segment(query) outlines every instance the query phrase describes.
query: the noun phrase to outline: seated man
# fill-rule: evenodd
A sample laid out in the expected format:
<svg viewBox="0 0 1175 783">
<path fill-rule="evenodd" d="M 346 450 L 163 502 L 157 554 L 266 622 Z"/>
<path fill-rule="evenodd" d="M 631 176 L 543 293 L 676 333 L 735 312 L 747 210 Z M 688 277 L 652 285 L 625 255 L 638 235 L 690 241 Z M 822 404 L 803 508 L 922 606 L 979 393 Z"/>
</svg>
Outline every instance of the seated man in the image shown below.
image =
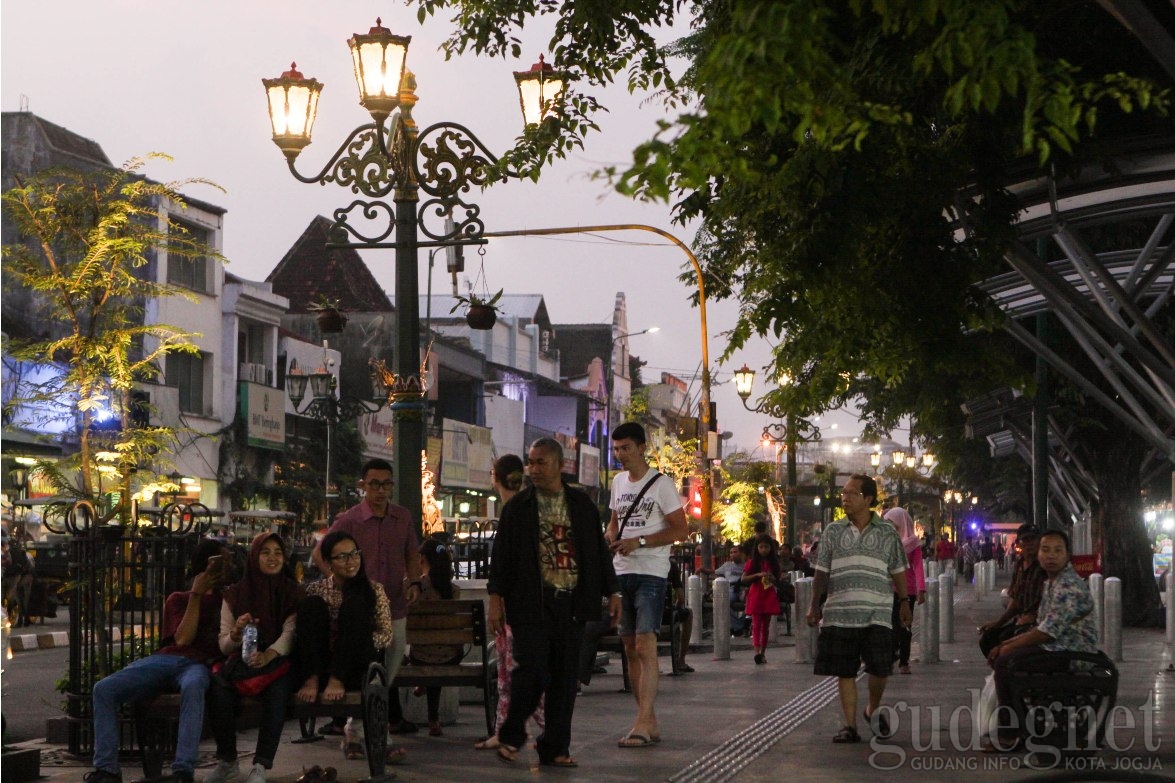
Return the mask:
<svg viewBox="0 0 1175 783">
<path fill-rule="evenodd" d="M 1087 583 L 1075 572 L 1070 563 L 1069 538 L 1062 530 L 1047 530 L 1039 536 L 1038 560 L 1047 577 L 1034 628 L 992 648 L 987 658 L 993 670 L 999 706 L 1012 706 L 1010 668 L 1018 659 L 1046 652 L 1096 652 L 1097 631 L 1093 616 L 1093 600 Z M 1004 727 L 984 745 L 983 751 L 988 753 L 1014 750 L 1020 743 L 1019 726 Z"/>
<path fill-rule="evenodd" d="M 1022 550 L 1021 556 L 1014 569 L 1011 584 L 1008 589 L 1008 605 L 1000 617 L 979 627 L 980 636 L 979 645 L 982 653 L 986 658 L 994 646 L 1032 628 L 1036 621 L 1036 615 L 1047 576 L 1037 559 L 1039 533 L 1030 525 L 1026 524 L 1019 527 L 1017 540 Z"/>
<path fill-rule="evenodd" d="M 94 770 L 84 776 L 86 783 L 122 783 L 119 761 L 119 705 L 149 699 L 177 688 L 181 695 L 178 740 L 170 774 L 155 782 L 192 783 L 203 724 L 205 699 L 210 679 L 209 663 L 220 656 L 218 636 L 220 627 L 221 601 L 220 589 L 225 578 L 231 555 L 217 542 L 205 540 L 197 546 L 188 570 L 193 577 L 191 590 L 173 593 L 167 597 L 163 611 L 163 638 L 157 651 L 98 681 L 93 689 Z"/>
<path fill-rule="evenodd" d="M 716 569 L 715 576 L 722 576 L 730 585 L 730 627 L 732 636 L 743 636 L 749 634 L 749 619 L 745 614 L 745 596 L 746 588 L 743 584 L 741 579 L 745 564 L 745 553 L 741 546 L 733 545 L 729 549 L 728 560 Z"/>
</svg>

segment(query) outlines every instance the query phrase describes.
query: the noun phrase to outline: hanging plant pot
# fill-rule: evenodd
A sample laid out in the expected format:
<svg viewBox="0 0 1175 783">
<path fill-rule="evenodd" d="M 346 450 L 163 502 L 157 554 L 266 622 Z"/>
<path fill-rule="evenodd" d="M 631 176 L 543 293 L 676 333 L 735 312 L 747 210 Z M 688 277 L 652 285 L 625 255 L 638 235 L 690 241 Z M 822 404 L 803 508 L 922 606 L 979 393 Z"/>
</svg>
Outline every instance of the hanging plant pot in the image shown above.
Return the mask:
<svg viewBox="0 0 1175 783">
<path fill-rule="evenodd" d="M 318 310 L 316 314 L 316 320 L 319 328 L 322 333 L 338 333 L 342 332 L 348 320 L 338 309 L 326 309 Z"/>
<path fill-rule="evenodd" d="M 477 330 L 488 330 L 492 329 L 497 319 L 497 313 L 496 309 L 493 305 L 480 303 L 476 304 L 470 304 L 466 312 L 466 321 L 470 328 Z"/>
</svg>

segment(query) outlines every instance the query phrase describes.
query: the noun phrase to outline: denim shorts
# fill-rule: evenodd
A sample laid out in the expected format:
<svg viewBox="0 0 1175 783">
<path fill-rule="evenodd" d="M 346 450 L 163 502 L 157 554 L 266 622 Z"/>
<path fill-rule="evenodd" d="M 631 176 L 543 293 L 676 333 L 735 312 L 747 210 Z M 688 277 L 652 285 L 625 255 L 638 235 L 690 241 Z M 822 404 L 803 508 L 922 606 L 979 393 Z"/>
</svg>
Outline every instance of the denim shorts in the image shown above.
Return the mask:
<svg viewBox="0 0 1175 783">
<path fill-rule="evenodd" d="M 622 636 L 646 633 L 658 634 L 662 623 L 667 585 L 667 578 L 641 574 L 622 574 L 618 576 L 622 595 L 622 610 L 618 633 Z"/>
</svg>

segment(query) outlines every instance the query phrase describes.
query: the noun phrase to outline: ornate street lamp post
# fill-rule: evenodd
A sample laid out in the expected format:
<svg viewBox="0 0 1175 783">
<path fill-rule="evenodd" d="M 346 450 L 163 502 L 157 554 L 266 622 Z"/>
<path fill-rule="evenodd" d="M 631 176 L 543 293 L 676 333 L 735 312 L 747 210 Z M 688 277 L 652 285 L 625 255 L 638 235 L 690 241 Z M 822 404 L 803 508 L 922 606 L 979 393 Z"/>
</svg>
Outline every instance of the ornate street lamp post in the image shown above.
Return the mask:
<svg viewBox="0 0 1175 783">
<path fill-rule="evenodd" d="M 358 197 L 348 205 L 334 210 L 328 245 L 333 248 L 394 249 L 396 265 L 394 375 L 400 388 L 392 391 L 395 502 L 411 510 L 419 531 L 422 525 L 421 451 L 424 446 L 427 379 L 421 368 L 420 347 L 418 250 L 422 248 L 485 243 L 479 206 L 465 199 L 471 189 L 485 184 L 496 157 L 463 125 L 441 121 L 419 131 L 411 113 L 417 101 L 415 76 L 405 68 L 410 37 L 393 35 L 380 21 L 365 34 L 354 34 L 349 41 L 360 102 L 368 111 L 373 121 L 355 128 L 316 175 L 302 175 L 295 167 L 295 160 L 311 140 L 322 83 L 302 75 L 294 65 L 277 79 L 264 79 L 274 140 L 286 157 L 292 176 L 304 183 L 341 185 Z M 526 118 L 543 117 L 561 97 L 564 78 L 540 61 L 537 74 L 516 75 Z"/>
<path fill-rule="evenodd" d="M 796 451 L 799 442 L 819 440 L 819 432 L 806 420 L 798 419 L 793 413 L 777 409 L 763 402 L 753 408 L 747 403 L 753 391 L 755 372 L 745 364 L 734 374 L 735 389 L 746 409 L 755 413 L 768 413 L 775 418 L 785 419 L 785 422 L 775 422 L 764 427 L 762 437 L 764 441 L 785 444 L 787 456 L 787 483 L 786 494 L 787 522 L 785 542 L 789 550 L 795 546 L 798 503 L 797 490 L 798 476 Z"/>
</svg>

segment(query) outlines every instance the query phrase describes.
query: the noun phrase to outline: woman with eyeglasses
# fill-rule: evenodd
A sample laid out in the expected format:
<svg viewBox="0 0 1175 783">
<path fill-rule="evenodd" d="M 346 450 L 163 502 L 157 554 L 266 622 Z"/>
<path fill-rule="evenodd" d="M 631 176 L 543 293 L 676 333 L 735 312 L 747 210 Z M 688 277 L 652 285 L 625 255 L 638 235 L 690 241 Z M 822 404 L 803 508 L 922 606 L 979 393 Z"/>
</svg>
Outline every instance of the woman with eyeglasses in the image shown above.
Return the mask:
<svg viewBox="0 0 1175 783">
<path fill-rule="evenodd" d="M 344 531 L 333 531 L 324 537 L 320 549 L 327 567 L 327 577 L 306 587 L 307 597 L 300 603 L 297 613 L 296 633 L 298 641 L 295 652 L 302 685 L 296 695 L 300 701 L 329 703 L 341 700 L 347 691 L 361 689 L 369 663 L 382 659 L 383 651 L 392 642 L 392 625 L 390 604 L 382 585 L 367 578 L 361 553 L 354 538 Z M 362 721 L 348 721 L 342 747 L 348 759 L 362 759 L 364 755 Z M 405 752 L 400 748 L 389 748 L 389 764 L 400 760 Z"/>
</svg>

